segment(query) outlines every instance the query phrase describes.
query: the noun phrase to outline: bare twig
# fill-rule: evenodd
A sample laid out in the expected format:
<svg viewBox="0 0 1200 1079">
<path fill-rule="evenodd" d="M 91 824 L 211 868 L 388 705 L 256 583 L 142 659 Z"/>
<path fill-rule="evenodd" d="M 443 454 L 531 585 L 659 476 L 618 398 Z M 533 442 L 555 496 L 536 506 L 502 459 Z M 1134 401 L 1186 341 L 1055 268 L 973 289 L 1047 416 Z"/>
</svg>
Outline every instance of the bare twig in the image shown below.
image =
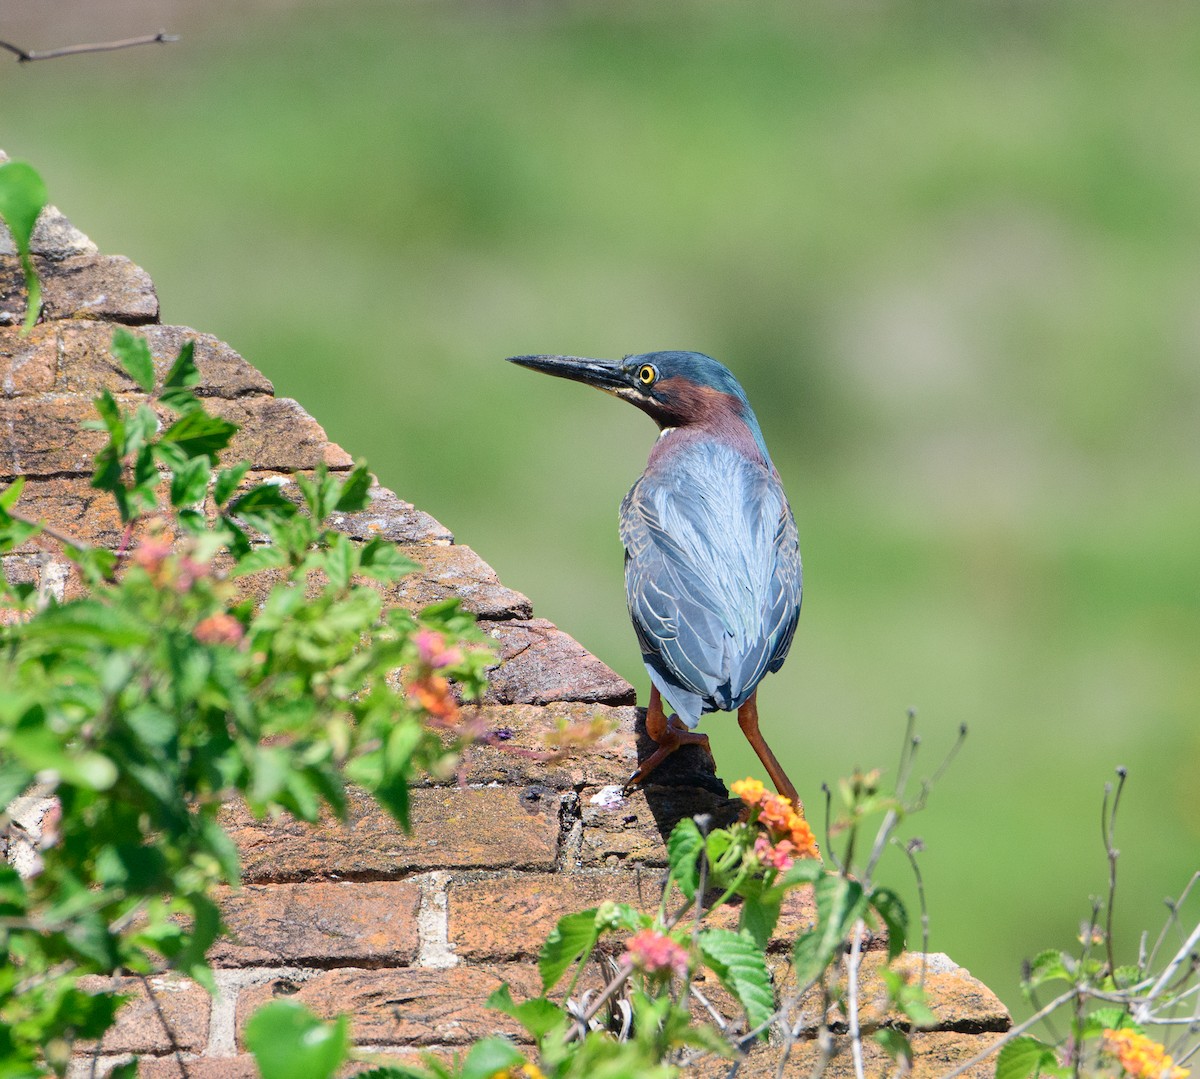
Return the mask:
<svg viewBox="0 0 1200 1079">
<path fill-rule="evenodd" d="M 1200 923 L 1198 923 L 1188 938 L 1165 968 L 1148 993 L 1135 1014 L 1135 1021 L 1142 1024 L 1151 1020 L 1151 1009 L 1154 1002 L 1168 984 L 1172 976 L 1200 943 Z"/>
<path fill-rule="evenodd" d="M 1102 806 L 1102 836 L 1108 861 L 1109 875 L 1109 883 L 1107 905 L 1105 917 L 1105 936 L 1106 954 L 1109 973 L 1114 973 L 1116 969 L 1113 942 L 1113 926 L 1119 852 L 1114 845 L 1116 819 L 1121 795 L 1127 774 L 1125 767 L 1117 767 L 1118 781 L 1114 792 L 1110 784 L 1105 784 L 1105 794 Z M 1112 793 L 1111 812 L 1109 805 L 1109 793 Z"/>
<path fill-rule="evenodd" d="M 91 545 L 85 541 L 57 529 L 49 524 L 44 520 L 35 520 L 8 510 L 8 516 L 27 525 L 38 528 L 40 532 L 52 538 L 61 544 L 81 550 L 88 550 Z"/>
<path fill-rule="evenodd" d="M 178 36 L 162 32 L 156 34 L 105 42 L 72 45 L 44 51 L 31 51 L 7 41 L 0 40 L 0 48 L 14 54 L 20 63 L 45 60 L 86 53 L 111 51 L 149 44 L 170 43 L 180 40 Z"/>
<path fill-rule="evenodd" d="M 847 962 L 847 1002 L 848 1031 L 856 1079 L 865 1079 L 863 1057 L 862 1037 L 859 1019 L 858 999 L 859 985 L 859 969 L 861 961 L 861 944 L 865 929 L 864 922 L 860 919 L 853 925 L 851 947 Z"/>
</svg>

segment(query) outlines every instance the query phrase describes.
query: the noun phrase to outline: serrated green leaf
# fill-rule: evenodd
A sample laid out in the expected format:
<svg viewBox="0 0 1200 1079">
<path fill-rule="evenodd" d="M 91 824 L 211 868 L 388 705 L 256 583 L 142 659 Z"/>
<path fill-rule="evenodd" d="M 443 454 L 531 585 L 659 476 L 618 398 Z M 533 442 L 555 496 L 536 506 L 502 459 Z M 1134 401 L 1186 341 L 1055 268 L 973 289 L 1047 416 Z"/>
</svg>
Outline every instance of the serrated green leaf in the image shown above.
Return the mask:
<svg viewBox="0 0 1200 1079">
<path fill-rule="evenodd" d="M 155 374 L 149 346 L 144 338 L 135 335 L 125 328 L 118 328 L 114 332 L 110 348 L 130 378 L 146 393 L 152 393 L 155 383 Z"/>
<path fill-rule="evenodd" d="M 1127 1009 L 1115 1006 L 1096 1009 L 1085 1016 L 1082 1035 L 1085 1038 L 1098 1036 L 1105 1030 L 1137 1027 Z"/>
<path fill-rule="evenodd" d="M 856 921 L 862 917 L 867 907 L 867 899 L 860 883 L 837 875 L 824 875 L 814 885 L 814 896 L 817 908 L 817 925 L 797 939 L 794 949 L 797 983 L 804 986 L 818 977 L 842 949 Z"/>
<path fill-rule="evenodd" d="M 1036 1076 L 1043 1066 L 1056 1064 L 1057 1058 L 1055 1048 L 1027 1035 L 1015 1039 L 1004 1046 L 999 1052 L 996 1065 L 996 1079 L 1025 1079 L 1029 1076 Z"/>
<path fill-rule="evenodd" d="M 191 388 L 200 382 L 199 373 L 194 361 L 194 341 L 188 340 L 181 347 L 178 355 L 164 381 L 163 387 L 159 394 L 159 402 L 179 414 L 191 411 L 199 407 L 199 402 Z"/>
<path fill-rule="evenodd" d="M 170 490 L 171 505 L 176 508 L 190 506 L 199 502 L 205 497 L 211 473 L 207 458 L 201 456 L 189 460 L 174 470 L 171 481 Z"/>
<path fill-rule="evenodd" d="M 906 910 L 899 896 L 892 890 L 885 888 L 875 888 L 869 899 L 870 904 L 882 920 L 887 930 L 888 940 L 888 960 L 894 960 L 902 953 L 906 945 L 908 919 Z"/>
<path fill-rule="evenodd" d="M 538 963 L 543 983 L 543 991 L 547 992 L 557 984 L 569 967 L 576 962 L 589 956 L 599 937 L 600 930 L 597 924 L 597 907 L 562 918 L 551 932 L 541 950 Z"/>
<path fill-rule="evenodd" d="M 185 413 L 161 434 L 162 442 L 176 446 L 189 457 L 205 456 L 215 465 L 218 453 L 228 446 L 239 427 L 235 424 L 197 409 Z"/>
<path fill-rule="evenodd" d="M 231 502 L 226 512 L 240 518 L 261 531 L 267 531 L 279 522 L 289 520 L 298 512 L 296 505 L 287 498 L 276 484 L 262 483 L 253 487 Z"/>
<path fill-rule="evenodd" d="M 775 1007 L 773 988 L 764 953 L 748 933 L 717 929 L 709 929 L 701 932 L 698 939 L 701 953 L 706 963 L 717 975 L 721 982 L 739 1001 L 746 1012 L 750 1028 L 759 1026 L 773 1014 Z"/>
<path fill-rule="evenodd" d="M 668 837 L 667 845 L 670 879 L 674 880 L 682 893 L 689 900 L 694 898 L 698 884 L 698 867 L 701 854 L 705 847 L 704 837 L 695 821 L 691 818 L 684 818 L 677 823 Z"/>
<path fill-rule="evenodd" d="M 777 888 L 765 888 L 761 880 L 755 879 L 746 882 L 738 891 L 744 897 L 739 922 L 739 928 L 749 933 L 759 947 L 765 950 L 780 916 L 784 890 Z"/>
<path fill-rule="evenodd" d="M 1071 961 L 1065 953 L 1051 948 L 1038 954 L 1032 961 L 1030 965 L 1030 973 L 1027 984 L 1035 988 L 1047 981 L 1056 980 L 1073 981 L 1074 977 L 1068 965 Z"/>
<path fill-rule="evenodd" d="M 259 1008 L 250 1018 L 245 1029 L 245 1041 L 255 1058 L 262 1079 L 330 1079 L 345 1060 L 349 1051 L 348 1018 L 343 1015 L 331 1023 L 325 1023 L 296 1000 L 277 999 Z"/>
</svg>

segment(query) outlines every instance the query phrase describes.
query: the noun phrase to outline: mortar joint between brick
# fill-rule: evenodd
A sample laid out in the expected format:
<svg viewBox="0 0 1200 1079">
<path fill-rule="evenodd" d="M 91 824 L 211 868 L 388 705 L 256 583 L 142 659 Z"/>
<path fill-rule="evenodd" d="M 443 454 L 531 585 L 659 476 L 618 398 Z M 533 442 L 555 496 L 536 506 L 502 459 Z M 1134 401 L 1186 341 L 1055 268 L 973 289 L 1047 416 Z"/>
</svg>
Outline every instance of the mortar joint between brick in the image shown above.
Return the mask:
<svg viewBox="0 0 1200 1079">
<path fill-rule="evenodd" d="M 577 792 L 567 791 L 561 796 L 559 816 L 560 827 L 555 865 L 555 871 L 563 873 L 569 873 L 582 869 L 583 823 L 581 798 Z"/>
<path fill-rule="evenodd" d="M 448 887 L 451 873 L 444 871 L 435 871 L 420 877 L 421 900 L 418 915 L 418 946 L 417 966 L 435 969 L 446 969 L 458 965 L 460 961 L 449 938 Z"/>
</svg>

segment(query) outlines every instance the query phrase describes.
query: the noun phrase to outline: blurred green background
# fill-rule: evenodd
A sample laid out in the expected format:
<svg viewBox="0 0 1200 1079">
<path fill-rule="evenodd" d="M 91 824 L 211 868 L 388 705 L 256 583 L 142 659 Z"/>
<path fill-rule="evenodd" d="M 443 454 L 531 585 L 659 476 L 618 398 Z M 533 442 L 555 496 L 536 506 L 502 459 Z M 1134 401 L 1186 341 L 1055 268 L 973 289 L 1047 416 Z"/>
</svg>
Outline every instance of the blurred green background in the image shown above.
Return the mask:
<svg viewBox="0 0 1200 1079">
<path fill-rule="evenodd" d="M 646 691 L 624 606 L 615 512 L 655 437 L 645 416 L 603 395 L 506 366 L 503 356 L 541 350 L 611 357 L 660 348 L 699 349 L 726 361 L 747 387 L 796 510 L 806 568 L 805 611 L 788 666 L 763 686 L 764 728 L 820 823 L 819 785 L 859 766 L 895 768 L 908 706 L 918 708 L 923 772 L 931 772 L 965 721 L 971 736 L 912 830 L 922 836 L 933 948 L 951 953 L 1025 1014 L 1017 987 L 1022 957 L 1070 943 L 1107 878 L 1098 827 L 1102 789 L 1118 764 L 1131 770 L 1117 837 L 1122 852 L 1117 945 L 1128 958 L 1200 861 L 1200 362 L 1200 8 L 1166 3 L 641 3 L 143 2 L 0 0 L 0 35 L 37 48 L 168 28 L 184 35 L 178 45 L 0 69 L 0 146 L 42 170 L 56 203 L 107 252 L 128 254 L 154 276 L 167 320 L 226 338 L 397 491 L 441 519 L 549 616 Z M 724 778 L 759 773 L 733 722 L 707 720 Z M 908 880 L 898 855 L 886 874 Z"/>
</svg>

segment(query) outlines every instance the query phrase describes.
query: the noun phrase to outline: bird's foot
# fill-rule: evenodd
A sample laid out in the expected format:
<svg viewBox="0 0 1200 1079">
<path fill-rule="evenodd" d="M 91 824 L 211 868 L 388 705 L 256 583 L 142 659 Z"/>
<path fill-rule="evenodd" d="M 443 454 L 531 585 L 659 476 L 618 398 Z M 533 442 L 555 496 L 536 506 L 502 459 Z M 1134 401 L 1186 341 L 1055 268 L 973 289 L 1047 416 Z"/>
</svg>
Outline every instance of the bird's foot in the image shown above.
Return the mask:
<svg viewBox="0 0 1200 1079">
<path fill-rule="evenodd" d="M 715 773 L 715 762 L 707 734 L 693 732 L 676 715 L 672 715 L 663 728 L 652 735 L 657 744 L 657 749 L 641 763 L 624 785 L 624 792 L 628 793 L 635 787 L 644 782 L 655 769 L 670 755 L 683 745 L 699 745 Z"/>
</svg>

